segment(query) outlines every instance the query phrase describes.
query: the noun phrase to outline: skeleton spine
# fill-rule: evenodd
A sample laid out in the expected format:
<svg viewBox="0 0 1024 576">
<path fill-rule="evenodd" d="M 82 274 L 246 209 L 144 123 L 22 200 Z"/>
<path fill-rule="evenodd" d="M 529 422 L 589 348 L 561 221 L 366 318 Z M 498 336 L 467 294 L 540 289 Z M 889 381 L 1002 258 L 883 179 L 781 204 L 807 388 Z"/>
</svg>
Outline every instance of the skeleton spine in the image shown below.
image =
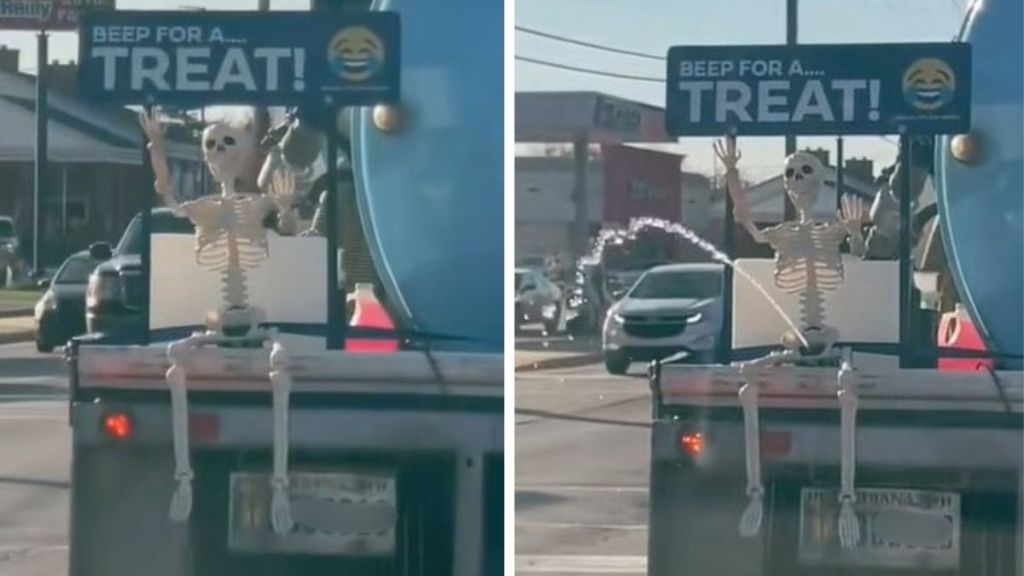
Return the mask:
<svg viewBox="0 0 1024 576">
<path fill-rule="evenodd" d="M 825 307 L 821 292 L 818 286 L 817 270 L 814 262 L 808 262 L 807 284 L 800 297 L 801 311 L 801 319 L 805 328 L 819 328 L 823 326 L 825 317 Z"/>
<path fill-rule="evenodd" d="M 236 236 L 232 231 L 227 234 L 227 239 L 229 263 L 223 277 L 223 293 L 226 301 L 233 307 L 246 307 L 247 301 L 247 285 L 245 272 L 240 263 L 238 246 Z"/>
</svg>

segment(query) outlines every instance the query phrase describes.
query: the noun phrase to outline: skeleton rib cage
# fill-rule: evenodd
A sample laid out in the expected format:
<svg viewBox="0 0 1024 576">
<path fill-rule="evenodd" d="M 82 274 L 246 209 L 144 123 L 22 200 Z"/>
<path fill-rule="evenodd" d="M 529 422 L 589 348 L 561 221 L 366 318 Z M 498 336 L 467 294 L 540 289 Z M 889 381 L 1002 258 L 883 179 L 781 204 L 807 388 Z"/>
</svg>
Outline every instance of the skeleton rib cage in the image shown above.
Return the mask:
<svg viewBox="0 0 1024 576">
<path fill-rule="evenodd" d="M 834 224 L 812 223 L 799 223 L 787 228 L 776 228 L 771 235 L 771 242 L 776 251 L 775 284 L 779 289 L 788 294 L 800 293 L 801 320 L 805 327 L 821 327 L 825 318 L 823 292 L 836 290 L 845 278 L 841 255 L 836 248 L 844 233 L 841 227 Z"/>
</svg>

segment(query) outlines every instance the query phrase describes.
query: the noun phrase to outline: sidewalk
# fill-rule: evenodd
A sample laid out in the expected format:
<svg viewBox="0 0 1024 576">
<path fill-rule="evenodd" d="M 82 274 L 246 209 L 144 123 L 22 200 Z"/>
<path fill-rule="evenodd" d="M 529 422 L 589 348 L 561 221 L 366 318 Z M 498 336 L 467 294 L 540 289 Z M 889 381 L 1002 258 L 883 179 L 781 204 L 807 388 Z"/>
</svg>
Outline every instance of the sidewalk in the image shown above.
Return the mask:
<svg viewBox="0 0 1024 576">
<path fill-rule="evenodd" d="M 35 333 L 32 314 L 13 317 L 0 317 L 0 344 L 6 344 L 31 341 L 35 338 Z"/>
</svg>

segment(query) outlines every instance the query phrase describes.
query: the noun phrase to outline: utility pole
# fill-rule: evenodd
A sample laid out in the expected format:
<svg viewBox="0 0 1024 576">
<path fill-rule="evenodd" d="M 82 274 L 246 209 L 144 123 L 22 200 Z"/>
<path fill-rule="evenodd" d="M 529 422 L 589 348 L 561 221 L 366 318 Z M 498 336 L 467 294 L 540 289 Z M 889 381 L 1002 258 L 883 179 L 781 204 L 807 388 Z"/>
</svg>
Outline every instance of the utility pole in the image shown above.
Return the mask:
<svg viewBox="0 0 1024 576">
<path fill-rule="evenodd" d="M 44 28 L 37 36 L 37 67 L 36 100 L 35 146 L 34 179 L 33 220 L 33 273 L 38 274 L 45 262 L 41 255 L 41 244 L 40 240 L 42 224 L 45 220 L 42 213 L 44 203 L 42 199 L 45 193 L 45 173 L 47 162 L 48 141 L 47 136 L 48 111 L 47 104 L 48 36 Z"/>
<path fill-rule="evenodd" d="M 798 15 L 798 0 L 786 0 L 786 44 L 794 47 L 797 43 Z M 789 221 L 796 218 L 796 212 L 795 207 L 789 199 L 784 193 L 784 221 Z M 796 152 L 797 144 L 795 135 L 787 135 L 785 138 L 785 153 L 787 157 Z"/>
</svg>

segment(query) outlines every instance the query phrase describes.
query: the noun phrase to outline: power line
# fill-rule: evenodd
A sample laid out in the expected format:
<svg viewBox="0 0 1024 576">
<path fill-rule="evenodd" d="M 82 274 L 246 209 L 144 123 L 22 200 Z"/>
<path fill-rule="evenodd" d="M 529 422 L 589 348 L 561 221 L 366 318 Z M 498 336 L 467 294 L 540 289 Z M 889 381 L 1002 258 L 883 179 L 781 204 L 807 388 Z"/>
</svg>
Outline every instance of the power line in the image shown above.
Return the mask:
<svg viewBox="0 0 1024 576">
<path fill-rule="evenodd" d="M 528 57 L 516 55 L 514 59 L 521 61 L 538 65 L 582 73 L 628 80 L 658 83 L 664 83 L 665 79 L 655 77 L 631 75 L 603 71 L 595 69 L 567 65 Z"/>
<path fill-rule="evenodd" d="M 549 39 L 576 45 L 599 50 L 620 54 L 660 61 L 666 61 L 665 57 L 659 55 L 617 48 L 585 41 L 575 39 L 545 32 L 518 25 L 514 28 L 518 31 Z"/>
</svg>

